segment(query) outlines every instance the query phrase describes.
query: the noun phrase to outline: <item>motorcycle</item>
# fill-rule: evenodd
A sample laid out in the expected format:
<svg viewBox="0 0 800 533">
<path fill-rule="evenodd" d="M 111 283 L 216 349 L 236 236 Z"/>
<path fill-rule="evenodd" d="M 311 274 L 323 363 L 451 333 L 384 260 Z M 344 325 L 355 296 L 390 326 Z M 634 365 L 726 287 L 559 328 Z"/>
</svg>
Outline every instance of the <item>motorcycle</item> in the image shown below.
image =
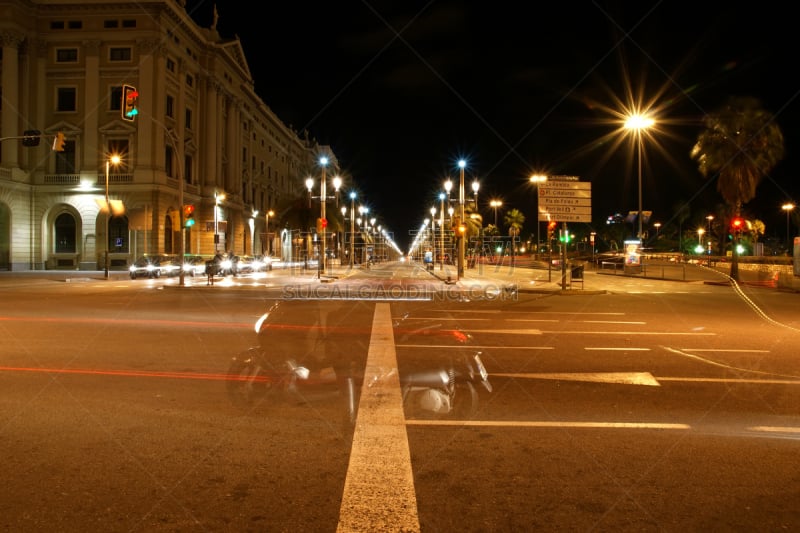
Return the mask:
<svg viewBox="0 0 800 533">
<path fill-rule="evenodd" d="M 439 342 L 443 339 L 455 340 L 455 344 L 447 347 L 457 350 L 446 350 L 451 353 L 438 365 L 431 367 L 429 361 L 421 364 L 429 366 L 425 369 L 403 372 L 399 375 L 404 410 L 408 418 L 427 419 L 461 419 L 474 417 L 478 410 L 480 397 L 477 387 L 481 387 L 490 394 L 493 389 L 481 357 L 482 352 L 459 349 L 471 342 L 471 336 L 456 329 L 443 328 L 441 324 L 433 324 L 423 327 L 402 331 L 399 327 L 408 316 L 406 315 L 394 325 L 398 333 L 396 337 L 401 343 L 415 337 L 435 335 Z"/>
<path fill-rule="evenodd" d="M 480 351 L 469 356 L 465 354 L 457 358 L 452 358 L 448 367 L 410 373 L 401 378 L 402 395 L 404 408 L 409 418 L 451 418 L 455 419 L 472 418 L 477 412 L 479 404 L 479 395 L 475 384 L 479 384 L 488 392 L 492 392 L 492 387 L 480 356 Z"/>
<path fill-rule="evenodd" d="M 343 404 L 343 420 L 346 425 L 354 426 L 356 417 L 358 398 L 358 387 L 354 363 L 348 360 L 336 361 L 327 355 L 324 321 L 300 325 L 289 322 L 282 308 L 287 302 L 277 302 L 256 321 L 254 328 L 260 345 L 251 347 L 233 358 L 230 363 L 226 383 L 227 393 L 232 403 L 239 408 L 247 408 L 279 399 L 284 400 L 293 399 L 301 403 L 329 400 L 333 398 Z M 282 348 L 301 354 L 296 357 L 285 357 Z"/>
</svg>

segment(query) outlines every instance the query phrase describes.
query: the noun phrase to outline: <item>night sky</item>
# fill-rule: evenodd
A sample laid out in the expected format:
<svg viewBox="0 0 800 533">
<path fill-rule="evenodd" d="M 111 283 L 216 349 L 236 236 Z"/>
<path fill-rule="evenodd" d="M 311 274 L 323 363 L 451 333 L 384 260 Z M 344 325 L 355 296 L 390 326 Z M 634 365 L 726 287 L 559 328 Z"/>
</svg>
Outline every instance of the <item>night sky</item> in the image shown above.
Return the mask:
<svg viewBox="0 0 800 533">
<path fill-rule="evenodd" d="M 689 155 L 704 114 L 715 110 L 731 95 L 754 96 L 774 115 L 784 134 L 787 156 L 759 186 L 756 198 L 745 206 L 745 216 L 765 221 L 767 235 L 786 237 L 786 215 L 780 204 L 800 200 L 796 176 L 798 130 L 797 31 L 788 2 L 749 2 L 745 11 L 733 2 L 549 2 L 361 1 L 343 0 L 339 2 L 278 2 L 251 9 L 251 4 L 218 1 L 218 30 L 223 38 L 239 37 L 255 82 L 255 90 L 283 122 L 333 147 L 348 182 L 404 249 L 436 201 L 447 176 L 458 179 L 457 159 L 467 159 L 466 190 L 476 177 L 480 182 L 479 200 L 485 223 L 494 221 L 489 199 L 500 198 L 506 209 L 517 208 L 527 216 L 522 235 L 535 231 L 536 193 L 527 180 L 532 173 L 576 175 L 592 184 L 593 227 L 602 224 L 609 215 L 637 210 L 638 178 L 634 143 L 620 132 L 625 109 L 649 109 L 658 123 L 643 142 L 643 209 L 653 211 L 653 219 L 669 225 L 678 205 L 688 204 L 692 221 L 699 224 L 723 202 L 714 180 L 703 179 Z M 187 1 L 187 9 L 203 27 L 212 24 L 213 1 Z"/>
</svg>

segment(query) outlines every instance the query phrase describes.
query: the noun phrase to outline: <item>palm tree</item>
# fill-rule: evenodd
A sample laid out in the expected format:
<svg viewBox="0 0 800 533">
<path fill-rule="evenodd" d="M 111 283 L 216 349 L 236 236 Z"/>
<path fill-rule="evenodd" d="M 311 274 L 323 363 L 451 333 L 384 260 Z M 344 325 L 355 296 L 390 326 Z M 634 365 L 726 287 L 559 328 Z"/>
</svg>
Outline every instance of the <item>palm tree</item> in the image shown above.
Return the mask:
<svg viewBox="0 0 800 533">
<path fill-rule="evenodd" d="M 734 216 L 740 216 L 741 206 L 754 198 L 758 184 L 784 156 L 784 140 L 783 135 L 772 114 L 764 110 L 757 99 L 750 97 L 732 97 L 720 108 L 704 117 L 704 127 L 691 151 L 691 158 L 697 161 L 700 173 L 705 177 L 717 177 L 717 190 L 732 209 Z M 734 239 L 730 275 L 733 280 L 739 281 L 737 235 Z"/>
<path fill-rule="evenodd" d="M 525 220 L 525 216 L 522 212 L 515 208 L 506 212 L 504 216 L 504 223 L 509 227 L 509 235 L 511 238 L 511 245 L 512 257 L 514 256 L 515 248 L 515 238 L 520 235 Z"/>
</svg>

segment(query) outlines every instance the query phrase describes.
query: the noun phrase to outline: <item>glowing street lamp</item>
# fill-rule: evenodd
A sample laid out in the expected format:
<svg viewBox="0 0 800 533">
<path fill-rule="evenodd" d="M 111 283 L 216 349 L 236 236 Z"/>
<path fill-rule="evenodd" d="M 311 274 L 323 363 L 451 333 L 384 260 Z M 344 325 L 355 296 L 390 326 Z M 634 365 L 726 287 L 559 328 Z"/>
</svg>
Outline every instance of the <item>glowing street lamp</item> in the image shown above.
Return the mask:
<svg viewBox="0 0 800 533">
<path fill-rule="evenodd" d="M 274 216 L 274 211 L 269 209 L 266 213 L 266 232 L 267 246 L 266 255 L 271 257 L 271 243 L 269 231 L 269 221 L 270 217 Z"/>
<path fill-rule="evenodd" d="M 225 199 L 225 194 L 216 192 L 215 190 L 214 195 L 215 200 L 214 211 L 214 248 L 215 254 L 219 252 L 218 247 L 219 243 L 218 218 L 218 211 L 220 203 Z"/>
<path fill-rule="evenodd" d="M 106 160 L 105 169 L 105 207 L 106 211 L 105 224 L 105 239 L 104 276 L 105 279 L 109 279 L 110 260 L 109 251 L 110 245 L 109 222 L 112 212 L 109 197 L 109 183 L 110 165 L 118 166 L 121 161 L 120 155 L 114 154 Z"/>
<path fill-rule="evenodd" d="M 492 207 L 494 211 L 494 225 L 497 229 L 497 209 L 503 205 L 501 200 L 491 200 L 490 203 L 490 207 Z"/>
<path fill-rule="evenodd" d="M 530 183 L 534 185 L 536 189 L 537 199 L 536 209 L 537 229 L 536 236 L 537 234 L 537 243 L 536 254 L 538 257 L 540 245 L 540 221 L 539 210 L 538 189 L 540 184 L 547 181 L 547 176 L 543 175 L 532 175 L 529 179 Z"/>
<path fill-rule="evenodd" d="M 443 271 L 444 263 L 444 228 L 445 218 L 444 201 L 446 196 L 444 192 L 439 194 L 440 204 L 440 217 L 439 221 L 440 231 L 440 271 Z"/>
<path fill-rule="evenodd" d="M 642 220 L 642 131 L 654 125 L 655 120 L 645 115 L 633 114 L 626 119 L 624 127 L 635 132 L 637 142 L 638 160 L 638 232 L 637 237 L 640 241 L 643 239 Z"/>
<path fill-rule="evenodd" d="M 786 203 L 781 206 L 782 210 L 786 211 L 786 223 L 787 243 L 789 255 L 793 254 L 792 253 L 792 246 L 790 234 L 790 214 L 792 210 L 796 207 L 794 203 Z"/>
<path fill-rule="evenodd" d="M 465 223 L 465 195 L 464 172 L 466 165 L 466 161 L 462 159 L 458 161 L 459 173 L 459 205 L 460 209 L 459 224 Z M 460 235 L 459 238 L 457 276 L 459 280 L 464 275 L 465 245 L 466 235 Z"/>
<path fill-rule="evenodd" d="M 349 196 L 351 201 L 350 216 L 350 231 L 351 235 L 350 242 L 350 268 L 354 267 L 355 245 L 355 209 L 354 202 L 357 194 L 353 191 L 351 191 Z"/>
</svg>

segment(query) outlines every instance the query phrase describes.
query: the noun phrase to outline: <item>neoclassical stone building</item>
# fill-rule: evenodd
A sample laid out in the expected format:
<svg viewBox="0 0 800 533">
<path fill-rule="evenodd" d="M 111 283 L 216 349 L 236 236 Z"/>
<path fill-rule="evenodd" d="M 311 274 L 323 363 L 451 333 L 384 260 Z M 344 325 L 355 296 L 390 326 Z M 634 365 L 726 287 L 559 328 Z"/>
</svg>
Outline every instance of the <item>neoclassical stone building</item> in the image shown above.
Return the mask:
<svg viewBox="0 0 800 533">
<path fill-rule="evenodd" d="M 325 152 L 336 166 L 332 151 L 285 125 L 255 93 L 254 84 L 239 39 L 222 39 L 214 27 L 200 28 L 188 15 L 183 0 L 98 1 L 30 0 L 0 0 L 0 70 L 0 270 L 102 269 L 107 245 L 112 270 L 121 270 L 143 253 L 179 253 L 183 233 L 185 253 L 209 255 L 217 250 L 256 255 L 267 249 L 267 224 L 273 250 L 285 249 L 279 238 L 281 206 L 304 192 L 304 176 L 315 171 L 316 156 Z M 122 117 L 122 87 L 127 85 L 137 88 L 139 114 L 132 122 Z M 181 205 L 195 205 L 195 225 L 181 232 Z M 124 212 L 106 218 L 105 197 L 124 206 Z M 32 130 L 41 133 L 39 146 L 26 146 L 21 137 Z M 58 131 L 65 135 L 64 151 L 56 152 L 51 147 Z M 122 156 L 119 165 L 110 164 L 112 155 Z M 271 209 L 275 210 L 269 222 L 264 215 Z"/>
</svg>

